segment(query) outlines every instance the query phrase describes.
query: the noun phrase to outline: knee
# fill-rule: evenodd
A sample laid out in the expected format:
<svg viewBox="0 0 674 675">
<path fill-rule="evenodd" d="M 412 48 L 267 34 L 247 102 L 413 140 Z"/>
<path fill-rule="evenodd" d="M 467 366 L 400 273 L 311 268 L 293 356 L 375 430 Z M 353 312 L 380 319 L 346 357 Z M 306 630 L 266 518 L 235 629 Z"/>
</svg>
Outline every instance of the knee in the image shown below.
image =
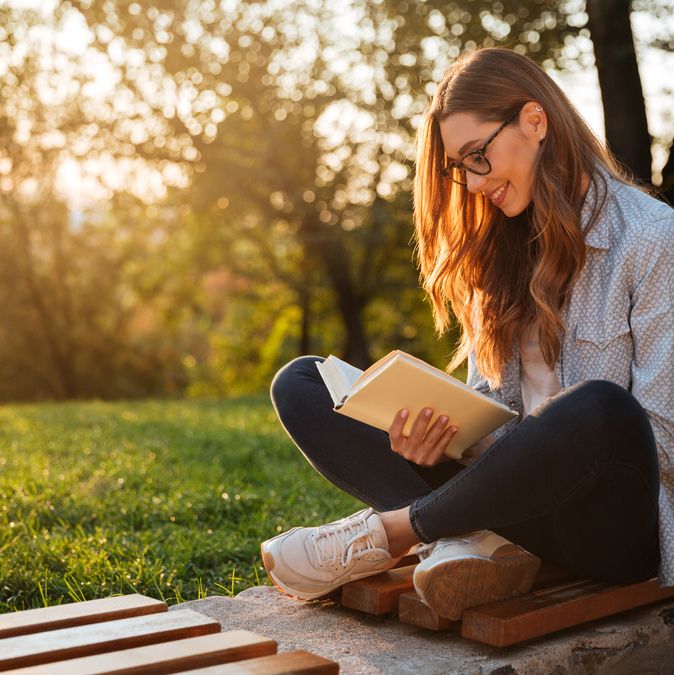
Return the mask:
<svg viewBox="0 0 674 675">
<path fill-rule="evenodd" d="M 627 438 L 633 438 L 641 444 L 645 441 L 654 443 L 651 425 L 646 412 L 634 396 L 624 388 L 610 381 L 604 380 L 587 380 L 573 387 L 584 410 L 590 413 L 597 423 L 614 434 L 619 430 L 625 433 Z"/>
<path fill-rule="evenodd" d="M 608 380 L 587 380 L 580 383 L 573 388 L 585 407 L 586 406 L 600 415 L 607 413 L 613 418 L 616 412 L 632 414 L 642 412 L 641 407 L 636 399 L 624 388 Z"/>
<path fill-rule="evenodd" d="M 271 397 L 274 404 L 278 407 L 278 402 L 282 400 L 295 396 L 305 383 L 314 381 L 320 376 L 315 364 L 318 361 L 323 362 L 323 357 L 306 355 L 295 358 L 280 369 L 273 378 L 270 389 Z"/>
</svg>

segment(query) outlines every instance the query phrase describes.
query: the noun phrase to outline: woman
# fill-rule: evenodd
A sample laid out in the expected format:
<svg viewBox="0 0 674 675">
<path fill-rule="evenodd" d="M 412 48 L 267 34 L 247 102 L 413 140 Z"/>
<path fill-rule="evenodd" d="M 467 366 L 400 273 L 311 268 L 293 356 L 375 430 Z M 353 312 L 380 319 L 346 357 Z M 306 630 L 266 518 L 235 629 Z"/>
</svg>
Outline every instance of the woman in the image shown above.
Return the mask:
<svg viewBox="0 0 674 675">
<path fill-rule="evenodd" d="M 271 397 L 284 427 L 310 462 L 328 480 L 372 507 L 322 527 L 296 528 L 262 544 L 263 559 L 272 580 L 287 593 L 302 598 L 317 597 L 350 580 L 389 569 L 415 544 L 422 560 L 413 577 L 420 596 L 440 615 L 458 619 L 465 607 L 527 591 L 542 557 L 563 566 L 580 577 L 627 583 L 659 574 L 662 585 L 674 585 L 674 288 L 674 210 L 631 185 L 556 84 L 535 64 L 511 51 L 488 48 L 465 55 L 447 71 L 419 128 L 414 192 L 417 250 L 423 284 L 429 295 L 440 333 L 449 328 L 451 308 L 463 332 L 449 371 L 468 358 L 468 384 L 518 411 L 521 416 L 471 448 L 461 463 L 444 460 L 444 451 L 456 432 L 449 409 L 428 425 L 435 411 L 422 410 L 407 438 L 402 433 L 407 411 L 399 411 L 387 434 L 335 413 L 312 357 L 298 358 L 276 374 Z"/>
</svg>

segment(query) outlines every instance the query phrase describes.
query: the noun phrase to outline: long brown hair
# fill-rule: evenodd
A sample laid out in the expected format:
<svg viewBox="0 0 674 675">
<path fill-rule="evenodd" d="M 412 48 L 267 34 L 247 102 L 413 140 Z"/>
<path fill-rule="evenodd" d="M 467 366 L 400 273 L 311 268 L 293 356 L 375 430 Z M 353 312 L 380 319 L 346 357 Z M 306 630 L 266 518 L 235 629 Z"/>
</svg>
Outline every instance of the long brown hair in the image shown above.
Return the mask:
<svg viewBox="0 0 674 675">
<path fill-rule="evenodd" d="M 478 369 L 494 388 L 500 386 L 505 363 L 512 357 L 513 343 L 527 325 L 536 323 L 541 351 L 551 369 L 559 356 L 564 328 L 560 311 L 585 260 L 584 234 L 579 221 L 583 201 L 582 176 L 597 181 L 596 167 L 601 166 L 610 174 L 623 180 L 622 171 L 552 79 L 534 62 L 507 49 L 477 50 L 460 58 L 450 67 L 440 83 L 418 131 L 414 202 L 416 249 L 422 284 L 430 298 L 438 333 L 445 333 L 451 324 L 450 306 L 462 330 L 461 340 L 447 370 L 455 369 L 473 349 Z M 508 218 L 481 194 L 473 194 L 441 173 L 448 163 L 440 133 L 439 121 L 452 113 L 473 112 L 481 121 L 503 121 L 529 101 L 537 101 L 547 113 L 548 129 L 538 154 L 530 207 L 518 217 Z M 602 204 L 596 203 L 590 227 Z"/>
</svg>

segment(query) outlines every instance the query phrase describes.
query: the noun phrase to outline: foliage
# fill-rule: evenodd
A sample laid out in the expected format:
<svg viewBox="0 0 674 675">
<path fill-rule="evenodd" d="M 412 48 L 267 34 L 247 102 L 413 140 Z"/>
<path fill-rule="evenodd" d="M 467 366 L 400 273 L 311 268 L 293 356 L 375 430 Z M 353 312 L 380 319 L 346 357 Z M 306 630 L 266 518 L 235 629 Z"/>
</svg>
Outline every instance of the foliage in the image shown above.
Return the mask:
<svg viewBox="0 0 674 675">
<path fill-rule="evenodd" d="M 0 410 L 0 550 L 2 559 L 1 612 L 122 593 L 140 592 L 173 603 L 214 594 L 231 594 L 266 580 L 259 555 L 259 541 L 295 524 L 329 521 L 358 508 L 357 503 L 329 485 L 311 469 L 284 434 L 267 399 L 258 397 L 227 401 L 83 403 L 8 406 Z"/>
<path fill-rule="evenodd" d="M 240 2 L 54 0 L 31 11 L 10 3 L 0 6 L 0 294 L 0 400 L 135 396 L 180 392 L 198 395 L 252 391 L 262 387 L 280 364 L 299 353 L 333 351 L 360 366 L 400 345 L 442 367 L 453 341 L 436 342 L 412 262 L 410 194 L 414 130 L 441 73 L 463 49 L 502 44 L 532 56 L 546 66 L 591 66 L 590 38 L 581 0 L 553 3 L 526 1 L 351 0 L 347 3 L 245 0 Z M 71 176 L 80 176 L 85 194 L 68 193 Z M 647 9 L 665 0 L 634 1 Z"/>
<path fill-rule="evenodd" d="M 160 248 L 153 240 L 155 232 L 142 203 L 121 193 L 112 198 L 109 211 L 87 214 L 70 212 L 57 190 L 69 160 L 89 161 L 104 150 L 111 126 L 99 116 L 95 125 L 87 112 L 91 97 L 84 94 L 95 78 L 76 55 L 61 52 L 52 41 L 44 39 L 44 20 L 38 13 L 1 7 L 2 29 L 7 40 L 0 44 L 0 198 L 0 297 L 3 309 L 0 319 L 0 399 L 72 398 L 94 396 L 118 396 L 177 390 L 185 384 L 175 364 L 179 341 L 167 339 L 166 323 L 158 330 L 149 330 L 141 315 L 147 316 L 159 270 Z"/>
</svg>

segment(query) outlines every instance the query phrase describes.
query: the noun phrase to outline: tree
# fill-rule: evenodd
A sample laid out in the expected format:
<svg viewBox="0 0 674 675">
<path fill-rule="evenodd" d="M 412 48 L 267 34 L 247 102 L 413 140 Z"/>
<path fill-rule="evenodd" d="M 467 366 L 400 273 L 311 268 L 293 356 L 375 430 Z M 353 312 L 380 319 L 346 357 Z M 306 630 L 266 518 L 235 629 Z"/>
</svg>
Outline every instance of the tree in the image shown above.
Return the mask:
<svg viewBox="0 0 674 675">
<path fill-rule="evenodd" d="M 637 179 L 647 184 L 652 182 L 651 157 L 652 138 L 649 134 L 643 94 L 630 18 L 635 3 L 619 2 L 612 0 L 586 0 L 586 9 L 594 50 L 605 115 L 607 143 L 618 159 L 629 168 Z M 663 171 L 663 193 L 671 202 L 674 198 L 672 191 L 674 179 L 671 155 Z M 652 2 L 649 9 L 654 10 Z"/>
<path fill-rule="evenodd" d="M 400 294 L 417 294 L 414 271 L 409 263 L 411 158 L 415 124 L 426 106 L 430 84 L 463 48 L 521 40 L 516 48 L 542 59 L 554 58 L 565 37 L 575 32 L 559 10 L 532 3 L 367 2 L 356 0 L 345 7 L 322 1 L 313 4 L 245 2 L 235 5 L 186 2 L 130 4 L 73 2 L 94 32 L 99 50 L 129 55 L 119 60 L 124 85 L 171 125 L 170 137 L 184 139 L 194 148 L 192 183 L 186 195 L 203 228 L 197 236 L 208 245 L 212 265 L 225 264 L 241 274 L 269 275 L 293 289 L 302 314 L 301 349 L 308 348 L 313 287 L 329 286 L 344 329 L 343 357 L 362 366 L 371 360 L 368 331 L 364 322 L 368 307 L 379 297 L 400 305 Z M 149 160 L 158 161 L 166 154 L 149 140 L 136 147 Z M 406 270 L 404 288 L 393 262 Z M 142 68 L 158 71 L 149 84 Z M 232 252 L 247 250 L 245 259 Z"/>
<path fill-rule="evenodd" d="M 646 117 L 644 100 L 630 22 L 630 8 L 628 3 L 611 0 L 587 0 L 586 9 L 594 50 L 605 115 L 606 134 L 608 145 L 619 160 L 629 167 L 636 178 L 649 184 L 652 179 L 650 146 L 651 142 Z"/>
<path fill-rule="evenodd" d="M 166 363 L 175 357 L 157 342 L 158 333 L 141 342 L 132 330 L 143 300 L 140 270 L 151 241 L 147 228 L 125 226 L 121 219 L 113 222 L 111 216 L 75 219 L 57 189 L 65 164 L 80 152 L 93 159 L 98 144 L 109 142 L 109 125 L 101 118 L 93 119 L 86 113 L 91 102 L 83 93 L 92 81 L 76 54 L 59 49 L 52 40 L 44 38 L 45 17 L 38 12 L 0 7 L 0 24 L 5 40 L 0 43 L 0 277 L 0 294 L 3 309 L 0 319 L 0 399 L 71 398 L 90 396 L 134 395 L 171 388 L 173 373 Z M 137 200 L 126 200 L 125 213 L 144 208 Z M 117 195 L 117 205 L 124 204 L 124 195 Z"/>
</svg>

